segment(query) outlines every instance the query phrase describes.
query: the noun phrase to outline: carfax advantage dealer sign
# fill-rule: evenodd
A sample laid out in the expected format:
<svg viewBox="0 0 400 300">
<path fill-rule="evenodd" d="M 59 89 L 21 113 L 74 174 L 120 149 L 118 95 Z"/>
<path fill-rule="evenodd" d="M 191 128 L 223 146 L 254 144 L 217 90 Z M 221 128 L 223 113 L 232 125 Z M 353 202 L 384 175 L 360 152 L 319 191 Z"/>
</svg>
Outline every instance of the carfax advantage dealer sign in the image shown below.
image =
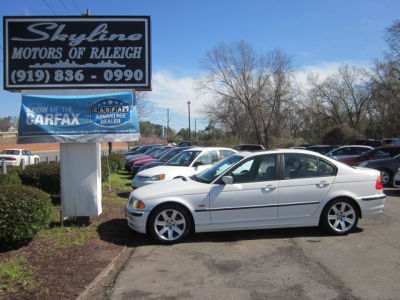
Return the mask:
<svg viewBox="0 0 400 300">
<path fill-rule="evenodd" d="M 130 88 L 140 90 L 151 90 L 150 29 L 150 16 L 101 16 L 79 17 L 3 17 L 4 39 L 4 89 L 17 91 L 27 89 L 62 89 L 85 88 Z"/>
</svg>

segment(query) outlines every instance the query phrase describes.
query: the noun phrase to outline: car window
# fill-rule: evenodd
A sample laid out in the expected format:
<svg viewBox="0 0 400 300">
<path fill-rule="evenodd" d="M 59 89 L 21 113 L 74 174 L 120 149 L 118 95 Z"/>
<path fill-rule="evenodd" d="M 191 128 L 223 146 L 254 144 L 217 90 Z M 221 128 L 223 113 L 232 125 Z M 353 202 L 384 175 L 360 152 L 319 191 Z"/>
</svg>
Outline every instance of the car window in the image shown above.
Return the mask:
<svg viewBox="0 0 400 300">
<path fill-rule="evenodd" d="M 310 155 L 298 154 L 284 154 L 284 179 L 306 178 L 311 177 L 318 177 L 318 158 Z"/>
<path fill-rule="evenodd" d="M 232 170 L 229 175 L 233 176 L 233 182 L 237 183 L 256 182 L 274 180 L 275 178 L 276 159 L 276 155 L 264 155 L 262 156 L 258 156 L 244 162 Z"/>
<path fill-rule="evenodd" d="M 347 148 L 341 148 L 333 151 L 333 155 L 351 155 L 352 153 L 351 148 L 345 147 Z"/>
<path fill-rule="evenodd" d="M 376 151 L 370 156 L 373 159 L 377 159 L 390 157 L 390 155 L 389 150 L 385 149 L 380 149 Z"/>
<path fill-rule="evenodd" d="M 399 154 L 400 154 L 400 149 L 398 148 L 392 148 L 394 149 L 389 149 L 390 157 L 393 157 Z"/>
<path fill-rule="evenodd" d="M 355 147 L 353 148 L 352 149 L 352 154 L 355 155 L 360 155 L 370 150 L 370 149 L 367 148 Z"/>
<path fill-rule="evenodd" d="M 167 161 L 165 165 L 174 166 L 189 166 L 193 161 L 201 152 L 202 151 L 184 151 L 175 156 L 168 161 Z"/>
<path fill-rule="evenodd" d="M 220 150 L 219 149 L 220 159 L 223 159 L 231 155 L 235 154 L 236 153 L 230 150 Z"/>
<path fill-rule="evenodd" d="M 197 160 L 199 162 L 203 162 L 201 163 L 205 165 L 208 164 L 212 164 L 218 161 L 218 155 L 216 150 L 211 150 L 213 151 L 208 151 L 200 155 Z"/>
<path fill-rule="evenodd" d="M 20 153 L 20 151 L 18 150 L 6 150 L 8 149 L 4 150 L 0 153 L 2 154 L 15 155 L 19 155 Z"/>
<path fill-rule="evenodd" d="M 322 159 L 319 159 L 319 176 L 335 176 L 337 170 L 335 166 L 334 166 L 330 163 Z"/>
<path fill-rule="evenodd" d="M 23 150 L 22 153 L 22 155 L 28 156 L 29 155 L 27 150 Z"/>
</svg>

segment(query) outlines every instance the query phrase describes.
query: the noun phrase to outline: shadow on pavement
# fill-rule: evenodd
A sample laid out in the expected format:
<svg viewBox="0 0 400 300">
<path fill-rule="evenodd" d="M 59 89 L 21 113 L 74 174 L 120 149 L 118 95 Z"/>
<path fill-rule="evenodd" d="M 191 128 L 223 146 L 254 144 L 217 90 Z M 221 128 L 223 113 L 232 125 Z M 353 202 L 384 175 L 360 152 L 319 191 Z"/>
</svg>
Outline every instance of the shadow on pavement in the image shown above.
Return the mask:
<svg viewBox="0 0 400 300">
<path fill-rule="evenodd" d="M 384 190 L 384 194 L 386 194 L 388 196 L 396 197 L 400 197 L 400 189 L 395 188 L 391 188 L 389 189 L 385 188 Z"/>
<path fill-rule="evenodd" d="M 272 229 L 237 231 L 217 232 L 190 234 L 182 243 L 195 243 L 210 242 L 217 243 L 232 242 L 249 240 L 270 239 L 293 238 L 301 237 L 310 238 L 306 241 L 315 243 L 320 242 L 320 238 L 329 236 L 317 227 L 306 227 L 304 228 L 294 228 Z M 134 247 L 146 245 L 159 245 L 146 235 L 137 233 L 128 227 L 125 219 L 114 219 L 103 223 L 97 229 L 101 240 L 119 245 L 124 245 L 130 247 Z M 364 230 L 361 228 L 356 228 L 351 234 L 356 234 Z"/>
</svg>

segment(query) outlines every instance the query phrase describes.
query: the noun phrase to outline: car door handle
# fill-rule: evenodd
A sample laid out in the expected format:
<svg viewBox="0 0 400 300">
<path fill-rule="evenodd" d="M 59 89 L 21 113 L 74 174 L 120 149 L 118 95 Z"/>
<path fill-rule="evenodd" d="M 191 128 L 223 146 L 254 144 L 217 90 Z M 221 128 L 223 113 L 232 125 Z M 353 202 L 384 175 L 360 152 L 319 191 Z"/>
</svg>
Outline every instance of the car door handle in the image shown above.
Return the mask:
<svg viewBox="0 0 400 300">
<path fill-rule="evenodd" d="M 267 186 L 263 189 L 266 191 L 268 191 L 276 189 L 276 186 L 274 185 L 265 185 Z"/>
<path fill-rule="evenodd" d="M 330 185 L 330 182 L 326 181 L 321 181 L 316 185 L 319 187 L 325 187 Z"/>
</svg>

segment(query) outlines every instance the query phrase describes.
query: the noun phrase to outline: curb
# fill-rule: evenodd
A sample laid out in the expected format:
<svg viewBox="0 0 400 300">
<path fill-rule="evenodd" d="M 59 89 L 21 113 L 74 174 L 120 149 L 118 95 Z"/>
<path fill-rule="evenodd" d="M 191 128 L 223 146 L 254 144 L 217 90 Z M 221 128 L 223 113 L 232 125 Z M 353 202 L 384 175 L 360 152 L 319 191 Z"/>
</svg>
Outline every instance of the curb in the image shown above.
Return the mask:
<svg viewBox="0 0 400 300">
<path fill-rule="evenodd" d="M 107 265 L 103 271 L 96 276 L 96 277 L 75 300 L 82 300 L 98 298 L 91 294 L 103 294 L 103 285 L 107 285 L 113 281 L 118 273 L 118 269 L 114 274 L 109 274 L 117 268 L 119 269 L 122 265 L 124 265 L 127 260 L 130 256 L 134 249 L 135 248 L 129 248 L 125 246 L 119 254 Z M 112 278 L 106 278 L 110 276 Z"/>
</svg>

